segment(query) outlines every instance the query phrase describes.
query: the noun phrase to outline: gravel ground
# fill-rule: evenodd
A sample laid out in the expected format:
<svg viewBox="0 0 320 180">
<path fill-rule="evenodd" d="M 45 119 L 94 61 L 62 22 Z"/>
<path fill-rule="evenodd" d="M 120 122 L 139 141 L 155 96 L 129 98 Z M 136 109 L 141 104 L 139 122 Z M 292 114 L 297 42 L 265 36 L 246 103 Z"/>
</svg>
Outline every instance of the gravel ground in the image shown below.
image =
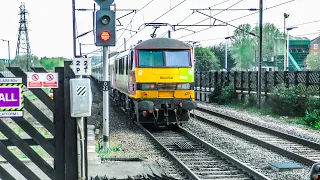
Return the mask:
<svg viewBox="0 0 320 180">
<path fill-rule="evenodd" d="M 110 144 L 111 148 L 115 148 L 116 146 L 121 145 L 121 151 L 109 154 L 112 157 L 136 157 L 150 160 L 155 161 L 167 172 L 171 171 L 172 167 L 176 167 L 173 162 L 166 158 L 164 154 L 159 151 L 159 150 L 149 139 L 134 123 L 127 120 L 123 112 L 118 108 L 113 105 L 112 101 L 110 101 Z M 102 125 L 103 113 L 102 94 L 98 92 L 95 84 L 92 88 L 94 94 L 93 98 L 92 115 L 88 120 L 88 124 L 92 124 L 99 128 L 100 135 L 102 135 Z M 181 174 L 175 177 L 184 179 Z"/>
<path fill-rule="evenodd" d="M 312 141 L 319 143 L 320 143 L 320 131 L 318 130 L 314 130 L 306 126 L 297 124 L 289 123 L 290 121 L 289 119 L 285 117 L 277 118 L 266 115 L 262 115 L 258 113 L 246 112 L 248 111 L 243 110 L 235 109 L 228 107 L 214 104 L 210 104 L 202 102 L 198 102 L 198 107 L 200 107 L 208 109 L 217 112 L 233 116 L 252 123 L 262 126 L 266 127 L 283 132 Z"/>
<path fill-rule="evenodd" d="M 286 179 L 295 180 L 308 180 L 309 171 L 310 167 L 304 166 L 302 170 L 297 171 L 277 172 L 270 168 L 269 163 L 280 162 L 292 162 L 292 160 L 273 152 L 254 144 L 237 137 L 228 133 L 226 133 L 217 128 L 212 127 L 194 119 L 188 123 L 184 124 L 183 127 L 189 130 L 199 137 L 228 154 L 232 156 L 240 161 L 245 163 L 251 167 L 264 174 L 271 179 L 278 180 L 288 180 Z"/>
</svg>

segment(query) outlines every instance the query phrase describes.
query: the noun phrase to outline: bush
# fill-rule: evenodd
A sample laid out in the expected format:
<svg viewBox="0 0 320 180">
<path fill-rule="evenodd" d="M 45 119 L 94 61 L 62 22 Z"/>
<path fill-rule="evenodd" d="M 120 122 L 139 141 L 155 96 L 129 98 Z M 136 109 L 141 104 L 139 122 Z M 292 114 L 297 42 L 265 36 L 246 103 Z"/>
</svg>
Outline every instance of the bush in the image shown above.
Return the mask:
<svg viewBox="0 0 320 180">
<path fill-rule="evenodd" d="M 249 94 L 248 99 L 248 104 L 246 104 L 250 107 L 256 106 L 257 102 L 257 95 L 255 94 Z"/>
<path fill-rule="evenodd" d="M 315 129 L 320 129 L 320 114 L 318 109 L 314 109 L 310 114 L 307 110 L 305 116 L 302 120 L 309 126 Z"/>
<path fill-rule="evenodd" d="M 271 108 L 273 112 L 280 115 L 291 116 L 299 116 L 301 117 L 305 115 L 305 112 L 307 108 L 307 104 L 309 95 L 304 89 L 306 89 L 304 85 L 299 85 L 295 87 L 291 87 L 287 88 L 283 85 L 279 86 L 281 87 L 275 89 L 272 93 L 271 98 Z"/>
<path fill-rule="evenodd" d="M 218 102 L 219 100 L 219 96 L 220 96 L 222 91 L 222 87 L 219 85 L 215 87 L 212 93 L 208 95 L 209 99 L 209 102 L 212 102 L 210 103 L 214 102 Z"/>
<path fill-rule="evenodd" d="M 237 95 L 235 91 L 234 86 L 235 85 L 231 84 L 228 86 L 224 87 L 221 94 L 221 98 L 223 101 L 222 103 L 231 102 L 235 101 L 233 100 L 236 99 Z"/>
<path fill-rule="evenodd" d="M 306 107 L 307 105 L 307 111 L 312 112 L 315 110 L 320 110 L 320 98 L 310 97 L 308 100 Z"/>
<path fill-rule="evenodd" d="M 235 99 L 237 95 L 234 88 L 233 84 L 230 85 L 222 88 L 219 86 L 215 87 L 214 91 L 209 95 L 209 98 L 210 102 L 214 102 L 218 104 L 225 104 L 229 102 L 231 102 Z"/>
</svg>

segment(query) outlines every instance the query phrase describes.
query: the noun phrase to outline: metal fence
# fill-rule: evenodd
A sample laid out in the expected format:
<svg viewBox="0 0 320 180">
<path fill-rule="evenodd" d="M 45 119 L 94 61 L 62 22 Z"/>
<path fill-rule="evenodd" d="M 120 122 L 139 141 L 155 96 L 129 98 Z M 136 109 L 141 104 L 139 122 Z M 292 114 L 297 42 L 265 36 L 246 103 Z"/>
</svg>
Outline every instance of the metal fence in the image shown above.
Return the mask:
<svg viewBox="0 0 320 180">
<path fill-rule="evenodd" d="M 213 91 L 214 88 L 218 86 L 224 87 L 233 84 L 237 92 L 243 94 L 249 93 L 257 91 L 258 83 L 258 71 L 235 71 L 231 72 L 218 71 L 214 72 L 195 72 L 195 91 L 200 92 L 207 93 Z M 261 89 L 262 95 L 268 95 L 266 94 L 271 93 L 274 87 L 279 87 L 279 85 L 284 84 L 288 87 L 296 86 L 300 84 L 305 85 L 308 89 L 308 91 L 312 91 L 313 93 L 320 94 L 320 71 L 267 71 L 262 73 L 262 78 Z"/>
</svg>

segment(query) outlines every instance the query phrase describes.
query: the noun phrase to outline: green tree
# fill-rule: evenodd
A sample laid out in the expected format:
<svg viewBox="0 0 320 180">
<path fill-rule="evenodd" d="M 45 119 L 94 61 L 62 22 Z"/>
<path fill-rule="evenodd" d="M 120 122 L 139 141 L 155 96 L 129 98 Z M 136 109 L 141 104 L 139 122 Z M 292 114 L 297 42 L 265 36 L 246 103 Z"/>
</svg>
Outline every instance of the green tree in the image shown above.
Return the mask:
<svg viewBox="0 0 320 180">
<path fill-rule="evenodd" d="M 232 42 L 231 55 L 235 58 L 236 62 L 236 69 L 248 69 L 250 66 L 255 64 L 254 60 L 255 58 L 255 51 L 259 49 L 258 45 L 259 37 L 259 29 L 258 25 L 252 28 L 250 24 L 243 24 L 238 27 L 240 28 L 246 31 L 246 32 L 238 29 L 234 30 L 234 37 L 232 38 Z M 283 37 L 283 35 L 275 26 L 275 24 L 267 23 L 263 25 L 262 45 L 263 43 L 262 52 L 262 57 L 269 57 L 274 55 L 274 42 L 275 38 Z M 250 35 L 248 32 L 253 32 L 256 36 Z"/>
<path fill-rule="evenodd" d="M 27 67 L 28 64 L 29 69 L 30 71 L 30 67 L 41 67 L 41 65 L 40 61 L 38 57 L 34 55 L 30 55 L 29 57 L 26 55 L 18 55 L 20 56 L 16 56 L 11 64 L 12 67 L 19 67 L 23 70 L 26 71 Z"/>
<path fill-rule="evenodd" d="M 243 24 L 239 26 L 240 29 L 236 29 L 234 32 L 233 38 L 231 39 L 232 43 L 231 53 L 233 58 L 235 59 L 236 63 L 235 69 L 248 69 L 252 63 L 254 58 L 254 51 L 256 46 L 257 40 L 251 35 L 247 32 L 253 32 L 250 24 Z M 246 31 L 246 32 L 239 30 L 242 29 Z"/>
<path fill-rule="evenodd" d="M 320 70 L 320 56 L 318 53 L 317 55 L 309 54 L 307 57 L 307 69 L 312 70 Z"/>
<path fill-rule="evenodd" d="M 270 23 L 266 23 L 264 24 L 263 25 L 263 37 L 262 41 L 263 45 L 262 53 L 263 57 L 268 57 L 273 56 L 274 52 L 274 40 L 277 38 L 281 38 L 283 37 L 283 33 L 282 33 L 278 30 L 274 24 Z M 255 34 L 259 35 L 259 27 L 255 25 L 254 30 Z M 258 49 L 258 43 L 256 43 L 257 47 L 256 49 Z M 258 38 L 257 41 L 259 40 Z"/>
<path fill-rule="evenodd" d="M 44 68 L 49 71 L 53 71 L 55 67 L 62 67 L 64 66 L 64 62 L 65 58 L 61 57 L 54 57 L 50 58 L 45 57 L 41 58 L 41 63 Z"/>
<path fill-rule="evenodd" d="M 221 44 L 209 47 L 210 51 L 214 53 L 214 54 L 217 58 L 219 60 L 219 64 L 220 64 L 222 69 L 223 68 L 225 67 L 225 44 L 223 43 L 219 43 Z M 232 69 L 235 65 L 235 60 L 232 56 L 231 51 L 230 53 L 230 48 L 229 46 L 227 50 L 228 64 L 228 69 Z"/>
<path fill-rule="evenodd" d="M 214 53 L 209 50 L 209 48 L 197 47 L 195 49 L 195 56 L 196 62 L 195 66 L 197 70 L 202 71 L 218 70 L 220 69 L 220 65 L 218 60 L 214 54 Z"/>
</svg>

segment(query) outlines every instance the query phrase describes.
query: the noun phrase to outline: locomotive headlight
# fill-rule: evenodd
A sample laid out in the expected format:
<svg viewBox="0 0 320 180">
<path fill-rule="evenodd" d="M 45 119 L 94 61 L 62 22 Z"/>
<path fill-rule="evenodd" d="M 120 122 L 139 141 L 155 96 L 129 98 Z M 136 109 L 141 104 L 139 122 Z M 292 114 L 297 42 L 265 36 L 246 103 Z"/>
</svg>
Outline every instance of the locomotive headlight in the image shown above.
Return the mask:
<svg viewBox="0 0 320 180">
<path fill-rule="evenodd" d="M 141 89 L 144 90 L 150 90 L 155 89 L 155 84 L 141 84 Z"/>
<path fill-rule="evenodd" d="M 189 83 L 186 83 L 182 84 L 177 84 L 177 89 L 184 90 L 189 90 L 190 88 L 190 84 Z"/>
</svg>

